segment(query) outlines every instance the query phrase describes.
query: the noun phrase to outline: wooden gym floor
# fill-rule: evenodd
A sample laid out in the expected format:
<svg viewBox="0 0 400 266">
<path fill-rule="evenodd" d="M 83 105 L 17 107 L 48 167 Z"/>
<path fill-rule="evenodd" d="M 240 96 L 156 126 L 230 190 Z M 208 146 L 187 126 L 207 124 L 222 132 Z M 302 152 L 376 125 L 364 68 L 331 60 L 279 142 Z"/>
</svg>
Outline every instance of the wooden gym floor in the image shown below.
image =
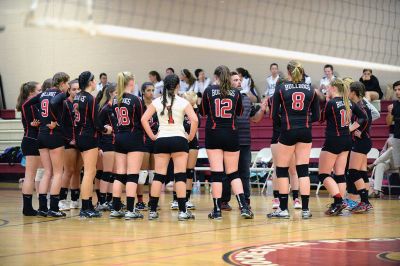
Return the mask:
<svg viewBox="0 0 400 266">
<path fill-rule="evenodd" d="M 223 221 L 211 221 L 206 218 L 213 204 L 210 195 L 205 193 L 193 195 L 192 200 L 197 206 L 195 221 L 177 222 L 177 211 L 169 211 L 169 203 L 172 196 L 170 192 L 163 195 L 160 201 L 161 208 L 159 221 L 147 221 L 147 211 L 143 221 L 110 220 L 107 212 L 99 219 L 79 219 L 78 210 L 68 211 L 66 219 L 23 217 L 21 213 L 21 198 L 19 189 L 1 186 L 0 195 L 0 265 L 229 265 L 259 265 L 271 263 L 282 265 L 400 265 L 400 200 L 372 200 L 375 209 L 372 213 L 337 217 L 325 217 L 323 212 L 330 201 L 325 194 L 317 198 L 314 196 L 309 200 L 313 216 L 312 220 L 301 220 L 299 211 L 291 210 L 291 220 L 268 220 L 265 215 L 271 211 L 271 197 L 261 196 L 253 190 L 252 205 L 255 216 L 255 220 L 242 220 L 239 216 L 236 199 L 232 198 L 231 204 L 234 209 L 230 212 L 223 212 Z M 34 201 L 36 207 L 37 201 L 35 196 Z"/>
</svg>

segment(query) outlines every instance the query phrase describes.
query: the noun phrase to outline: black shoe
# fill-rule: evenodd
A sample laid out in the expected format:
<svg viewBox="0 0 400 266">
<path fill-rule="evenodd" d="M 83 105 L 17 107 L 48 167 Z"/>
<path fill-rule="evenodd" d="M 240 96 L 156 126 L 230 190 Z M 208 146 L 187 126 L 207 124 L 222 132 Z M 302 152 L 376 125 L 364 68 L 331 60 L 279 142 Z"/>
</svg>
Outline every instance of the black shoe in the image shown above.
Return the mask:
<svg viewBox="0 0 400 266">
<path fill-rule="evenodd" d="M 217 211 L 213 210 L 212 212 L 208 214 L 208 218 L 210 219 L 221 220 L 222 218 L 222 216 L 221 211 Z"/>
<path fill-rule="evenodd" d="M 226 211 L 231 211 L 232 209 L 232 208 L 229 204 L 228 202 L 221 202 L 221 210 Z"/>
<path fill-rule="evenodd" d="M 56 211 L 50 210 L 47 212 L 47 216 L 50 217 L 54 217 L 58 218 L 61 217 L 65 217 L 66 215 L 65 213 L 61 211 Z"/>
<path fill-rule="evenodd" d="M 146 211 L 148 210 L 148 206 L 147 208 L 146 203 L 142 202 L 137 202 L 135 208 L 136 209 L 140 211 Z"/>
<path fill-rule="evenodd" d="M 79 216 L 85 218 L 95 218 L 100 217 L 102 216 L 101 212 L 94 210 L 95 209 L 83 210 L 81 208 Z"/>
<path fill-rule="evenodd" d="M 340 203 L 336 203 L 338 204 L 332 203 L 330 206 L 325 212 L 326 215 L 331 216 L 337 216 L 343 210 L 347 207 L 347 204 L 344 202 Z"/>
<path fill-rule="evenodd" d="M 48 211 L 49 210 L 40 210 L 40 208 L 37 212 L 37 216 L 47 217 Z"/>
<path fill-rule="evenodd" d="M 37 216 L 38 212 L 39 211 L 37 211 L 32 208 L 33 209 L 23 209 L 23 215 L 26 216 Z"/>
<path fill-rule="evenodd" d="M 254 215 L 250 209 L 246 208 L 242 208 L 241 211 L 241 216 L 245 219 L 253 219 L 254 217 Z"/>
</svg>

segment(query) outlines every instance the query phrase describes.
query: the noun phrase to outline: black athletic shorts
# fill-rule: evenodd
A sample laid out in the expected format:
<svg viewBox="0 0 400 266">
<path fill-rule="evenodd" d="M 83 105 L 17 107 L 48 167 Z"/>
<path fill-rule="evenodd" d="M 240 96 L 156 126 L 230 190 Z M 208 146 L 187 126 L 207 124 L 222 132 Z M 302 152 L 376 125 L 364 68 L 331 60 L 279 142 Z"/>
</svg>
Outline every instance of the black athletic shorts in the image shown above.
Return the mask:
<svg viewBox="0 0 400 266">
<path fill-rule="evenodd" d="M 326 136 L 326 138 L 322 148 L 322 151 L 326 151 L 337 155 L 341 153 L 346 151 L 350 151 L 352 148 L 353 143 L 350 135 L 346 135 L 348 136 Z"/>
<path fill-rule="evenodd" d="M 352 151 L 354 152 L 361 153 L 366 155 L 371 150 L 372 146 L 372 144 L 371 139 L 366 137 L 362 138 L 355 137 L 355 141 L 354 139 L 353 144 Z"/>
<path fill-rule="evenodd" d="M 143 131 L 139 130 L 136 130 L 132 132 L 130 131 L 126 131 L 117 133 L 115 139 L 115 151 L 118 153 L 126 154 L 132 152 L 146 152 L 145 145 L 144 141 L 145 139 Z"/>
<path fill-rule="evenodd" d="M 60 147 L 64 147 L 65 143 L 64 142 L 64 137 L 61 133 L 57 132 L 56 132 L 52 134 L 46 133 L 39 133 L 38 138 L 38 148 L 41 149 L 47 148 L 48 149 L 55 149 Z"/>
<path fill-rule="evenodd" d="M 311 143 L 312 141 L 312 135 L 311 128 L 302 128 L 300 129 L 295 129 L 283 131 L 280 132 L 279 141 L 279 143 L 289 146 L 293 146 L 297 143 Z"/>
<path fill-rule="evenodd" d="M 189 150 L 199 150 L 199 145 L 197 137 L 196 136 L 188 143 L 189 147 Z"/>
<path fill-rule="evenodd" d="M 72 145 L 71 146 L 71 142 L 70 144 L 71 140 L 66 138 L 64 138 L 64 145 L 65 149 L 77 149 L 76 144 Z"/>
<path fill-rule="evenodd" d="M 113 140 L 112 136 L 101 136 L 100 138 L 99 145 L 99 149 L 100 149 L 104 152 L 108 152 L 115 151 L 115 145 L 113 144 Z"/>
<path fill-rule="evenodd" d="M 76 145 L 79 151 L 82 152 L 97 148 L 98 148 L 98 137 L 88 136 L 81 135 L 76 137 Z"/>
<path fill-rule="evenodd" d="M 154 153 L 154 141 L 150 139 L 150 138 L 146 136 L 145 145 L 145 150 L 146 150 L 145 152 L 152 154 Z"/>
<path fill-rule="evenodd" d="M 273 132 L 271 140 L 271 144 L 277 144 L 279 141 L 280 131 L 278 130 L 273 130 Z"/>
<path fill-rule="evenodd" d="M 182 137 L 161 137 L 156 140 L 154 144 L 154 154 L 158 154 L 163 153 L 169 154 L 179 152 L 184 152 L 188 153 L 189 149 L 188 141 L 186 138 Z"/>
<path fill-rule="evenodd" d="M 220 149 L 224 151 L 231 152 L 235 152 L 240 150 L 239 141 L 238 130 L 234 130 L 230 128 L 221 128 L 217 129 L 206 129 L 205 138 L 205 143 L 206 149 Z"/>
<path fill-rule="evenodd" d="M 21 149 L 24 156 L 39 156 L 38 143 L 37 139 L 35 139 L 28 137 L 23 137 L 21 145 Z"/>
</svg>

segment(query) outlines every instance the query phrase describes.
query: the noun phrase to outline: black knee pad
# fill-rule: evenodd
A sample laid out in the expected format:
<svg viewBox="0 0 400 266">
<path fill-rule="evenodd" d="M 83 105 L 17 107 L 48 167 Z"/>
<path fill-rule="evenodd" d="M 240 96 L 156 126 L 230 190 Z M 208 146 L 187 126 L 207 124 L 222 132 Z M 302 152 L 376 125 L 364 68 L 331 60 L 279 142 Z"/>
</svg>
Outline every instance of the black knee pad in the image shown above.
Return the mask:
<svg viewBox="0 0 400 266">
<path fill-rule="evenodd" d="M 156 181 L 160 181 L 158 182 L 164 183 L 166 179 L 166 175 L 162 175 L 157 173 L 154 174 L 153 182 Z"/>
<path fill-rule="evenodd" d="M 110 182 L 111 178 L 111 173 L 109 172 L 103 172 L 102 175 L 101 180 L 102 180 L 106 182 Z"/>
<path fill-rule="evenodd" d="M 126 179 L 126 174 L 115 174 L 115 180 L 120 182 L 125 185 L 126 185 L 126 181 L 127 177 Z"/>
<path fill-rule="evenodd" d="M 344 183 L 346 183 L 345 175 L 334 175 L 333 178 L 337 184 Z"/>
<path fill-rule="evenodd" d="M 95 175 L 96 179 L 102 180 L 100 179 L 102 179 L 103 171 L 101 170 L 97 170 L 96 173 L 96 177 Z"/>
<path fill-rule="evenodd" d="M 300 178 L 304 177 L 308 177 L 309 175 L 309 165 L 307 164 L 302 164 L 300 165 L 296 165 L 296 169 L 298 177 Z"/>
<path fill-rule="evenodd" d="M 127 179 L 126 177 L 127 182 L 132 182 L 138 184 L 139 174 L 127 174 Z"/>
<path fill-rule="evenodd" d="M 322 173 L 318 175 L 319 180 L 322 184 L 326 178 L 330 176 L 330 174 L 328 174 Z"/>
<path fill-rule="evenodd" d="M 277 178 L 289 178 L 289 167 L 278 167 L 277 165 L 276 170 L 276 174 Z"/>
<path fill-rule="evenodd" d="M 174 176 L 175 182 L 185 182 L 186 184 L 187 175 L 186 173 L 175 173 Z"/>
<path fill-rule="evenodd" d="M 359 171 L 354 169 L 349 169 L 348 172 L 348 178 L 349 178 L 351 183 L 355 183 L 357 181 L 362 178 L 360 175 Z"/>
<path fill-rule="evenodd" d="M 222 182 L 223 176 L 224 176 L 224 172 L 213 172 L 212 170 L 211 175 L 211 182 Z"/>
<path fill-rule="evenodd" d="M 187 179 L 193 179 L 194 177 L 195 172 L 194 169 L 187 169 L 186 172 Z"/>
<path fill-rule="evenodd" d="M 227 174 L 227 175 L 229 182 L 229 183 L 238 178 L 240 178 L 239 176 L 239 172 L 237 171 L 229 174 Z"/>
<path fill-rule="evenodd" d="M 360 170 L 359 173 L 360 177 L 364 180 L 365 183 L 369 183 L 368 173 L 369 172 L 365 171 Z"/>
</svg>

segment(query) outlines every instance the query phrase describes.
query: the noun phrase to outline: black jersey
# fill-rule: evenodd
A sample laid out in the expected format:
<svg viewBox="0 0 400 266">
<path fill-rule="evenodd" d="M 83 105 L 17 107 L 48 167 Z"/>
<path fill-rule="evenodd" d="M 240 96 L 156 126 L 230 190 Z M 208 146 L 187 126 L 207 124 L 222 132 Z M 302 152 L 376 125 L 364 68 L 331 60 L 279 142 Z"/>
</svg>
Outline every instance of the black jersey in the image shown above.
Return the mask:
<svg viewBox="0 0 400 266">
<path fill-rule="evenodd" d="M 349 124 L 346 120 L 346 109 L 342 97 L 335 97 L 327 102 L 321 116 L 321 122 L 326 120 L 327 124 L 325 134 L 326 137 L 333 136 L 350 136 Z M 359 108 L 359 106 L 351 102 L 350 103 L 351 114 L 356 117 L 361 128 L 368 122 L 367 117 L 365 112 Z"/>
<path fill-rule="evenodd" d="M 273 124 L 273 130 L 274 134 L 275 134 L 279 135 L 281 130 L 281 119 L 275 119 L 277 120 L 272 119 L 273 100 L 273 97 L 269 97 L 271 98 L 268 98 L 268 106 L 270 111 L 269 116 L 270 119 L 271 117 Z M 278 115 L 280 115 L 280 112 L 278 112 Z"/>
<path fill-rule="evenodd" d="M 144 111 L 143 104 L 142 100 L 138 97 L 132 94 L 124 93 L 120 104 L 118 104 L 117 99 L 114 99 L 113 105 L 113 109 L 118 119 L 118 132 L 128 132 L 128 131 L 132 132 L 135 130 L 142 130 L 141 121 L 142 116 Z"/>
<path fill-rule="evenodd" d="M 98 114 L 98 106 L 94 98 L 90 93 L 85 91 L 82 91 L 76 95 L 74 99 L 75 124 L 75 128 L 77 136 L 86 136 L 97 137 L 98 130 L 102 132 L 106 130 L 99 125 Z"/>
<path fill-rule="evenodd" d="M 391 113 L 393 116 L 394 125 L 393 130 L 394 138 L 400 139 L 400 101 L 397 100 L 393 102 L 393 108 Z"/>
<path fill-rule="evenodd" d="M 31 125 L 31 122 L 36 119 L 37 121 L 40 117 L 38 116 L 40 116 L 39 111 L 36 104 L 35 105 L 35 100 L 37 103 L 37 99 L 34 98 L 36 97 L 30 97 L 22 104 L 21 109 L 21 121 L 23 125 L 24 131 L 24 137 L 28 137 L 30 138 L 37 139 L 38 131 L 39 133 L 39 128 Z"/>
<path fill-rule="evenodd" d="M 99 123 L 101 128 L 104 128 L 105 125 L 112 126 L 113 130 L 112 134 L 102 134 L 101 138 L 104 139 L 102 138 L 110 139 L 114 144 L 115 140 L 115 131 L 117 130 L 118 122 L 117 118 L 114 113 L 112 104 L 108 103 L 106 103 L 100 110 L 98 115 Z"/>
<path fill-rule="evenodd" d="M 61 93 L 63 92 L 57 88 L 51 88 L 42 93 L 38 96 L 39 100 L 40 112 L 40 133 L 49 134 L 57 133 L 61 133 L 60 123 L 61 117 L 57 116 L 63 112 L 58 112 L 58 108 L 52 108 L 51 105 L 51 100 L 56 96 Z M 52 121 L 54 122 L 58 122 L 59 126 L 58 126 L 53 129 L 49 129 L 47 125 L 51 123 Z"/>
<path fill-rule="evenodd" d="M 188 116 L 185 113 L 184 118 L 184 123 L 183 121 L 184 128 L 186 133 L 188 134 L 190 133 L 191 123 L 191 122 Z M 199 110 L 198 108 L 194 108 L 194 110 L 198 117 L 198 129 L 200 126 L 200 119 Z"/>
<path fill-rule="evenodd" d="M 360 126 L 358 129 L 361 133 L 361 139 L 366 138 L 370 138 L 370 129 L 372 122 L 372 114 L 370 109 L 369 109 L 365 100 L 362 100 L 357 103 L 357 104 L 360 109 L 364 112 L 367 118 L 366 117 L 366 121 L 359 121 L 359 119 L 357 116 L 353 115 L 352 117 L 352 121 L 360 124 Z M 356 139 L 355 135 L 354 138 L 355 139 Z"/>
<path fill-rule="evenodd" d="M 277 85 L 273 98 L 272 111 L 272 118 L 277 123 L 280 119 L 282 130 L 287 130 L 305 128 L 311 128 L 311 123 L 319 120 L 319 101 L 313 88 L 308 84 L 304 82 L 297 83 L 293 83 L 290 81 L 285 81 Z"/>
<path fill-rule="evenodd" d="M 239 91 L 240 90 L 232 89 L 228 91 L 228 95 L 223 99 L 220 94 L 220 89 L 218 85 L 212 85 L 207 87 L 203 95 L 200 113 L 203 116 L 207 116 L 206 129 L 230 128 L 237 131 L 236 117 L 242 115 L 243 109 L 241 95 Z"/>
<path fill-rule="evenodd" d="M 154 135 L 155 133 L 155 136 L 158 132 L 159 126 L 158 116 L 156 111 L 151 118 L 149 120 L 150 127 Z M 144 106 L 144 111 L 148 110 L 146 105 L 142 105 Z M 146 138 L 148 138 L 147 134 L 146 133 Z"/>
<path fill-rule="evenodd" d="M 75 140 L 75 117 L 73 101 L 68 98 L 63 102 L 62 123 L 62 131 L 65 138 L 66 139 L 70 142 L 70 141 Z"/>
</svg>

